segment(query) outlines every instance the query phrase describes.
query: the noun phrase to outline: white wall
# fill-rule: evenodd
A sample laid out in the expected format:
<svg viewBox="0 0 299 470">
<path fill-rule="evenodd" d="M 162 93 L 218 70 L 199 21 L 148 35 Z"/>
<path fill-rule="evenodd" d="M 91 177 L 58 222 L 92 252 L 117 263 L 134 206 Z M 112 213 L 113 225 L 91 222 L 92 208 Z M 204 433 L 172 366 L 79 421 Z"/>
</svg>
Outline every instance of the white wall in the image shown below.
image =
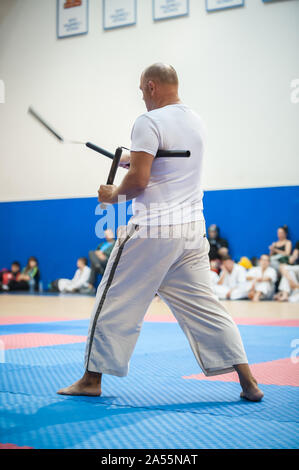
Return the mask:
<svg viewBox="0 0 299 470">
<path fill-rule="evenodd" d="M 190 17 L 152 23 L 152 0 L 138 0 L 138 21 L 136 26 L 106 32 L 102 30 L 102 0 L 90 0 L 90 26 L 88 35 L 57 40 L 56 35 L 56 0 L 0 0 L 0 79 L 4 80 L 6 91 L 6 103 L 0 105 L 0 201 L 86 196 L 95 195 L 99 185 L 105 182 L 110 161 L 81 146 L 60 145 L 25 113 L 30 103 L 67 137 L 92 141 L 113 150 L 118 144 L 130 146 L 130 130 L 136 116 L 144 111 L 139 89 L 139 75 L 145 66 L 157 61 L 173 63 L 179 73 L 182 99 L 202 115 L 208 128 L 209 142 L 206 154 L 203 181 L 206 189 L 287 185 L 299 184 L 299 104 L 292 104 L 290 98 L 290 84 L 292 79 L 299 77 L 299 0 L 286 0 L 265 4 L 260 0 L 246 0 L 246 7 L 211 13 L 206 13 L 204 0 L 190 0 Z M 119 169 L 117 183 L 126 170 Z"/>
</svg>

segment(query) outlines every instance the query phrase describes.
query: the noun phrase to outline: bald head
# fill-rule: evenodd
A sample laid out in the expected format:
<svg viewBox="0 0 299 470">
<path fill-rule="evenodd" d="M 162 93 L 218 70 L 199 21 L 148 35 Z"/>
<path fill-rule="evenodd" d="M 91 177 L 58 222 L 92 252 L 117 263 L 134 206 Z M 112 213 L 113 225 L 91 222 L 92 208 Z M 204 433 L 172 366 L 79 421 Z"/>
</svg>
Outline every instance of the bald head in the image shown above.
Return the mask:
<svg viewBox="0 0 299 470">
<path fill-rule="evenodd" d="M 162 63 L 155 63 L 145 69 L 142 75 L 144 79 L 149 80 L 157 81 L 163 84 L 173 85 L 178 86 L 178 78 L 177 74 L 175 70 L 171 65 Z"/>
<path fill-rule="evenodd" d="M 179 103 L 180 101 L 178 95 L 178 78 L 175 69 L 170 65 L 162 63 L 155 63 L 145 69 L 141 76 L 140 84 L 140 88 L 143 93 L 143 97 L 148 111 L 172 104 Z"/>
</svg>

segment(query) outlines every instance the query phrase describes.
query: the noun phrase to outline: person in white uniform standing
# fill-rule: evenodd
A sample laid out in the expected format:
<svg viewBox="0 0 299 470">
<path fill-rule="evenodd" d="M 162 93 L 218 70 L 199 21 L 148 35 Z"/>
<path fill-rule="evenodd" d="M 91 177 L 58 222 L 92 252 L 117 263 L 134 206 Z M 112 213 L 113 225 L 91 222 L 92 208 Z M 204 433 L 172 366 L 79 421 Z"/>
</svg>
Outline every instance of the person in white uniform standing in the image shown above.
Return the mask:
<svg viewBox="0 0 299 470">
<path fill-rule="evenodd" d="M 242 389 L 241 397 L 254 401 L 261 401 L 263 394 L 251 373 L 238 328 L 230 316 L 213 293 L 211 288 L 209 258 L 209 244 L 206 235 L 202 204 L 201 174 L 205 137 L 201 118 L 178 98 L 178 76 L 172 66 L 158 63 L 149 67 L 142 73 L 140 87 L 148 112 L 137 118 L 132 131 L 132 142 L 129 160 L 122 158 L 122 165 L 130 163 L 130 168 L 120 185 L 101 185 L 98 193 L 100 203 L 118 203 L 120 196 L 133 201 L 133 215 L 124 233 L 119 235 L 110 257 L 103 277 L 98 289 L 89 329 L 85 354 L 85 372 L 82 378 L 68 387 L 59 390 L 58 394 L 101 396 L 101 381 L 103 373 L 122 377 L 128 374 L 129 362 L 138 338 L 145 314 L 156 293 L 168 304 L 185 334 L 199 365 L 206 376 L 214 375 L 237 371 Z M 190 150 L 190 158 L 179 158 L 173 157 L 155 158 L 158 150 Z"/>
</svg>

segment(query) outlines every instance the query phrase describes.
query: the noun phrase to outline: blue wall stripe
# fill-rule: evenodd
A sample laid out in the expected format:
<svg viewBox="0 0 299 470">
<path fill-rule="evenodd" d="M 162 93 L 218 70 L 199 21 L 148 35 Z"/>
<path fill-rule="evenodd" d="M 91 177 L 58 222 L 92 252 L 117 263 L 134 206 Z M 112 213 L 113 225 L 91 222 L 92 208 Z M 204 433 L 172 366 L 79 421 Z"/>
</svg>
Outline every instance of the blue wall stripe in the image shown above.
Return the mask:
<svg viewBox="0 0 299 470">
<path fill-rule="evenodd" d="M 100 217 L 94 213 L 98 203 L 96 198 L 65 199 L 34 201 L 6 202 L 0 203 L 0 219 L 1 223 L 0 238 L 0 268 L 9 266 L 12 260 L 17 259 L 24 265 L 30 255 L 38 256 L 44 287 L 51 280 L 61 277 L 70 277 L 74 274 L 76 258 L 80 256 L 87 256 L 89 250 L 95 248 L 100 241 L 95 234 L 95 226 Z M 231 254 L 236 260 L 245 255 L 250 257 L 257 256 L 268 251 L 268 247 L 272 241 L 276 239 L 276 231 L 278 226 L 288 224 L 290 231 L 290 237 L 294 243 L 299 237 L 299 186 L 205 191 L 204 200 L 204 211 L 207 224 L 215 223 L 221 227 L 221 235 L 229 240 Z"/>
</svg>

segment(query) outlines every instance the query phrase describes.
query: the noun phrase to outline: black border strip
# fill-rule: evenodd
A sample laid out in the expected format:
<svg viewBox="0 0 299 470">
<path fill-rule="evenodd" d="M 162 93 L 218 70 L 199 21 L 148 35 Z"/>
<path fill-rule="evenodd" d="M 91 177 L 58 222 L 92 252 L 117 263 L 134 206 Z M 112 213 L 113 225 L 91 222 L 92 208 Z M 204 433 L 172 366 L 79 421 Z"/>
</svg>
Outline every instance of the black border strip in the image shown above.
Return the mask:
<svg viewBox="0 0 299 470">
<path fill-rule="evenodd" d="M 155 468 L 187 465 L 187 468 L 203 468 L 204 464 L 208 469 L 214 462 L 222 469 L 225 463 L 232 469 L 243 466 L 245 460 L 251 464 L 256 466 L 257 461 L 261 464 L 260 467 L 268 468 L 273 464 L 279 464 L 283 467 L 287 466 L 291 468 L 292 464 L 299 454 L 297 449 L 189 449 L 119 449 L 98 449 L 8 449 L 2 450 L 1 457 L 9 458 L 11 462 L 17 463 L 24 467 L 24 462 L 28 463 L 32 469 L 39 468 L 45 466 L 45 457 L 54 467 L 65 463 L 65 467 L 68 468 L 70 463 L 81 464 L 85 469 L 89 462 L 96 465 L 98 467 L 104 464 L 104 468 L 111 468 L 113 464 L 117 467 L 122 465 L 124 469 L 131 467 L 133 470 L 144 468 L 145 464 L 149 464 Z M 131 464 L 126 460 L 131 457 Z"/>
<path fill-rule="evenodd" d="M 89 347 L 86 369 L 88 372 L 88 367 L 94 336 L 96 325 L 102 308 L 108 291 L 113 281 L 114 275 L 122 253 L 125 243 L 130 239 L 137 229 L 138 225 L 135 225 L 132 233 L 129 233 L 126 238 L 120 246 L 117 254 L 111 269 L 108 280 L 97 309 L 94 319 L 92 329 L 90 334 Z"/>
</svg>

